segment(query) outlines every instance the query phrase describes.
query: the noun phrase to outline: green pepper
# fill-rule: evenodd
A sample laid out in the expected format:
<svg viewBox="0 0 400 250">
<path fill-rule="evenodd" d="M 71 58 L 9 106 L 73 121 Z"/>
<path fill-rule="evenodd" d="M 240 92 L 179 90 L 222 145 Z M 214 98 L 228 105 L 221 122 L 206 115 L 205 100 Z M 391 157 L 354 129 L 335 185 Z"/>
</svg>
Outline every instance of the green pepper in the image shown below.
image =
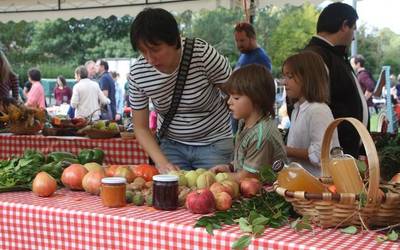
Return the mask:
<svg viewBox="0 0 400 250">
<path fill-rule="evenodd" d="M 78 159 L 79 163 L 83 165 L 84 164 L 89 163 L 87 162 L 92 162 L 92 160 L 94 156 L 94 152 L 90 149 L 84 149 L 80 151 L 78 155 Z"/>
<path fill-rule="evenodd" d="M 69 152 L 52 152 L 47 155 L 47 161 L 48 163 L 53 162 L 59 162 L 65 159 L 69 160 L 70 162 L 71 160 L 74 161 L 70 163 L 77 163 L 77 160 L 75 155 Z"/>
<path fill-rule="evenodd" d="M 101 165 L 103 164 L 104 159 L 105 155 L 103 150 L 95 148 L 94 150 L 93 148 L 94 154 L 94 162 L 96 162 Z"/>
<path fill-rule="evenodd" d="M 101 165 L 103 163 L 104 157 L 104 152 L 100 149 L 84 149 L 80 151 L 78 155 L 78 160 L 80 164 L 85 164 L 91 162 L 95 162 Z"/>
</svg>

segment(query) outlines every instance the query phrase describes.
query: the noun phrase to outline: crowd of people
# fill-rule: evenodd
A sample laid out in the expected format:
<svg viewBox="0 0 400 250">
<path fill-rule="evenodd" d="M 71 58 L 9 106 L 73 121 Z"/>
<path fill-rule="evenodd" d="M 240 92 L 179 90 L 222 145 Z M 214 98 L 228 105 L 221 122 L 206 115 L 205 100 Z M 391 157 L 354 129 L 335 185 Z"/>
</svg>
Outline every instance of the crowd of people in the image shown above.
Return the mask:
<svg viewBox="0 0 400 250">
<path fill-rule="evenodd" d="M 75 116 L 99 119 L 120 120 L 125 105 L 131 107 L 137 140 L 161 172 L 182 169 L 208 168 L 215 172 L 231 172 L 238 179 L 258 174 L 262 167 L 269 166 L 276 160 L 293 161 L 299 162 L 314 175 L 320 175 L 320 158 L 322 139 L 327 126 L 337 117 L 354 117 L 368 127 L 369 114 L 375 111 L 372 101 L 375 83 L 370 72 L 365 69 L 365 60 L 360 54 L 350 59 L 347 53 L 356 31 L 357 13 L 351 6 L 340 2 L 329 4 L 321 13 L 317 21 L 316 33 L 303 50 L 288 57 L 284 62 L 281 69 L 287 100 L 278 113 L 284 114 L 284 127 L 291 125 L 285 142 L 276 123 L 275 105 L 276 85 L 271 73 L 271 61 L 266 52 L 257 43 L 255 30 L 250 23 L 242 22 L 235 26 L 233 34 L 240 57 L 233 71 L 227 59 L 210 44 L 200 38 L 181 37 L 176 19 L 167 10 L 156 8 L 146 8 L 136 16 L 131 26 L 130 38 L 132 47 L 141 54 L 132 66 L 124 91 L 116 82 L 118 74 L 110 71 L 106 60 L 89 61 L 75 69 L 76 84 L 71 91 L 63 76 L 58 77 L 54 95 L 57 105 L 69 103 Z M 344 152 L 357 158 L 360 153 L 360 138 L 356 130 L 349 124 L 344 123 L 339 125 L 333 137 L 332 147 L 341 146 Z M 32 69 L 28 72 L 30 87 L 23 90 L 27 106 L 45 107 L 44 91 L 40 83 L 40 71 Z M 18 80 L 4 55 L 0 53 L 1 79 L 0 92 L 3 97 L 11 92 L 13 97 L 18 96 Z M 400 89 L 400 83 L 392 89 Z M 153 129 L 159 132 L 154 136 Z"/>
</svg>

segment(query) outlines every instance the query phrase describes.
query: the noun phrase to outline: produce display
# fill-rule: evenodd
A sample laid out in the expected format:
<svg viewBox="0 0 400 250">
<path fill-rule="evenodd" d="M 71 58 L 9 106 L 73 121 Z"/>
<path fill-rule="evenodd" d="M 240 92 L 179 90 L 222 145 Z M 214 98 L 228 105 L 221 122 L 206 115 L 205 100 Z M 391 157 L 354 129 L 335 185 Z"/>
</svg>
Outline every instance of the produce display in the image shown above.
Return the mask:
<svg viewBox="0 0 400 250">
<path fill-rule="evenodd" d="M 20 134 L 29 133 L 33 131 L 37 132 L 42 128 L 44 123 L 46 119 L 46 114 L 45 110 L 37 108 L 32 108 L 28 107 L 23 104 L 18 102 L 11 98 L 2 98 L 0 101 L 0 122 L 3 123 L 7 127 L 14 129 L 13 131 Z"/>
</svg>

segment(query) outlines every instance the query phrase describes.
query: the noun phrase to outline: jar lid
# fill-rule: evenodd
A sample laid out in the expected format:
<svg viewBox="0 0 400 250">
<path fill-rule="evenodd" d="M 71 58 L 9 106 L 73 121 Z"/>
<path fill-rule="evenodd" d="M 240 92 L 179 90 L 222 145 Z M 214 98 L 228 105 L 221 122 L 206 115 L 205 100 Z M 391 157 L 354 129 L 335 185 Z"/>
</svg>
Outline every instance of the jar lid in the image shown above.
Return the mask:
<svg viewBox="0 0 400 250">
<path fill-rule="evenodd" d="M 174 175 L 157 175 L 153 176 L 153 181 L 168 182 L 173 182 L 178 181 L 178 176 Z"/>
<path fill-rule="evenodd" d="M 106 184 L 125 184 L 126 182 L 126 178 L 122 177 L 106 177 L 101 179 L 101 183 Z"/>
</svg>

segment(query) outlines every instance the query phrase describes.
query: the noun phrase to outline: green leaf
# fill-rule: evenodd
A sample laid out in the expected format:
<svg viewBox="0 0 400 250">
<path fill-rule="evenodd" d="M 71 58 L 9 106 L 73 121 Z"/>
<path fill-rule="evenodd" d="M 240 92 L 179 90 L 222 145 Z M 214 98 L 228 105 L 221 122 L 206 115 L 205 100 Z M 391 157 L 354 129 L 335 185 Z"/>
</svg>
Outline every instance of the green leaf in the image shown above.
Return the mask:
<svg viewBox="0 0 400 250">
<path fill-rule="evenodd" d="M 358 230 L 355 226 L 349 226 L 340 230 L 343 234 L 344 233 L 353 235 L 355 234 L 359 231 Z"/>
<path fill-rule="evenodd" d="M 357 160 L 356 162 L 358 170 L 362 175 L 366 172 L 367 169 L 367 165 L 366 165 L 365 161 L 361 160 Z"/>
<path fill-rule="evenodd" d="M 366 206 L 367 202 L 367 194 L 365 192 L 361 192 L 359 195 L 359 204 L 360 208 L 362 208 Z"/>
<path fill-rule="evenodd" d="M 246 219 L 242 217 L 242 218 L 239 219 L 239 225 L 240 229 L 244 232 L 250 232 L 248 233 L 252 232 L 252 227 L 247 220 L 248 219 Z"/>
<path fill-rule="evenodd" d="M 244 249 L 250 245 L 251 241 L 251 236 L 249 235 L 245 235 L 243 236 L 242 236 L 236 241 L 232 244 L 232 248 L 235 249 Z"/>
<path fill-rule="evenodd" d="M 261 182 L 264 183 L 269 183 L 271 184 L 275 182 L 277 178 L 277 174 L 273 171 L 271 166 L 262 166 L 261 169 L 259 173 Z"/>
<path fill-rule="evenodd" d="M 207 224 L 206 226 L 206 230 L 208 234 L 213 235 L 213 229 L 214 229 L 212 224 Z"/>
<path fill-rule="evenodd" d="M 312 230 L 312 226 L 311 225 L 308 217 L 306 216 L 302 218 L 297 218 L 296 220 L 291 223 L 290 222 L 290 227 L 296 231 L 297 232 L 299 232 L 304 229 L 308 230 Z"/>
<path fill-rule="evenodd" d="M 388 240 L 393 241 L 397 241 L 398 239 L 398 234 L 397 232 L 393 230 L 393 231 L 390 232 L 387 236 Z"/>
<path fill-rule="evenodd" d="M 254 234 L 258 236 L 262 235 L 264 232 L 266 228 L 264 225 L 253 225 L 253 234 Z"/>
<path fill-rule="evenodd" d="M 251 211 L 249 215 L 249 216 L 248 222 L 252 224 L 253 224 L 253 220 L 254 220 L 259 217 L 259 214 L 255 211 Z"/>
<path fill-rule="evenodd" d="M 378 237 L 377 235 L 376 241 L 379 243 L 385 242 L 388 238 L 386 235 L 379 235 Z"/>
<path fill-rule="evenodd" d="M 268 222 L 270 220 L 262 215 L 259 215 L 259 217 L 255 218 L 252 222 L 253 225 L 266 225 Z"/>
</svg>

